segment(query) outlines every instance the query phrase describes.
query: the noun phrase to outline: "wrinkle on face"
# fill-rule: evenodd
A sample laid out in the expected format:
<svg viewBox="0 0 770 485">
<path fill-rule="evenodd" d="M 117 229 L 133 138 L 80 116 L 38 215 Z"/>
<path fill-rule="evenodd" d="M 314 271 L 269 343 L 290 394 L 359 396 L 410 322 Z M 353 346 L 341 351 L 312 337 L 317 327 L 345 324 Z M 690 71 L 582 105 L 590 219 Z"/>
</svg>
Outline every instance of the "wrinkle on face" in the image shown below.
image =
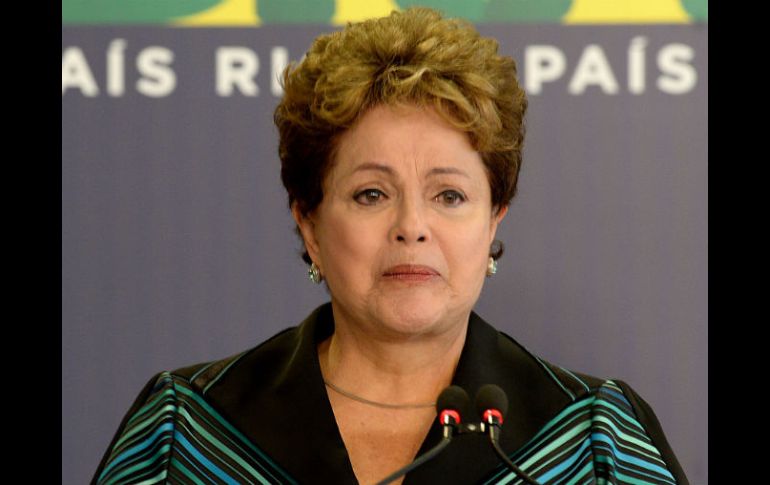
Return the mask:
<svg viewBox="0 0 770 485">
<path fill-rule="evenodd" d="M 484 282 L 489 249 L 499 219 L 492 215 L 491 196 L 487 172 L 480 155 L 473 149 L 466 134 L 453 127 L 431 109 L 407 108 L 395 109 L 380 105 L 372 109 L 339 138 L 336 156 L 324 182 L 325 197 L 315 212 L 315 235 L 320 250 L 312 258 L 322 261 L 332 297 L 361 325 L 387 327 L 401 332 L 418 331 L 453 320 L 462 321 L 476 302 Z M 423 285 L 408 285 L 383 278 L 383 270 L 395 264 L 423 264 L 435 268 L 441 275 L 441 281 Z M 388 195 L 371 206 L 361 204 L 353 198 L 356 192 L 371 186 Z M 465 197 L 458 206 L 446 204 L 443 195 L 446 190 L 460 191 Z M 405 240 L 398 240 L 399 233 L 412 228 Z M 430 237 L 419 242 L 420 230 Z"/>
</svg>

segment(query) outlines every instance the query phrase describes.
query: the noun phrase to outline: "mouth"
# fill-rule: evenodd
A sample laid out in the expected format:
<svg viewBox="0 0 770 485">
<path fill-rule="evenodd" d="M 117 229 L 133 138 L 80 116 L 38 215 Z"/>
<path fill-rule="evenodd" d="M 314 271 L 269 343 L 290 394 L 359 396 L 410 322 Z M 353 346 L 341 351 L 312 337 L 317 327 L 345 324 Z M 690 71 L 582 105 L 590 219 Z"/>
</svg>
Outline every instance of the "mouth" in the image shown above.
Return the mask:
<svg viewBox="0 0 770 485">
<path fill-rule="evenodd" d="M 441 275 L 434 269 L 428 266 L 420 265 L 397 265 L 387 269 L 383 274 L 383 277 L 389 280 L 412 281 L 420 282 L 421 281 L 428 281 Z"/>
</svg>

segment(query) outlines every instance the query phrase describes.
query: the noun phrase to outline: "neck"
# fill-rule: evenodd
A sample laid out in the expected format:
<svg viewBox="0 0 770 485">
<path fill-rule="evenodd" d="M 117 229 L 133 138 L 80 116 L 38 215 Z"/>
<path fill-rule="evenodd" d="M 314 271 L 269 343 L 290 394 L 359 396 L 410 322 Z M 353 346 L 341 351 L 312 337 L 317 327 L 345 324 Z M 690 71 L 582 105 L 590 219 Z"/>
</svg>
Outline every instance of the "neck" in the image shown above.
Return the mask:
<svg viewBox="0 0 770 485">
<path fill-rule="evenodd" d="M 429 335 L 379 338 L 366 331 L 364 327 L 353 323 L 335 313 L 335 333 L 318 346 L 319 360 L 324 379 L 343 389 L 369 400 L 396 404 L 433 402 L 441 391 L 451 383 L 466 338 L 468 316 L 454 324 L 445 326 L 442 332 Z"/>
</svg>

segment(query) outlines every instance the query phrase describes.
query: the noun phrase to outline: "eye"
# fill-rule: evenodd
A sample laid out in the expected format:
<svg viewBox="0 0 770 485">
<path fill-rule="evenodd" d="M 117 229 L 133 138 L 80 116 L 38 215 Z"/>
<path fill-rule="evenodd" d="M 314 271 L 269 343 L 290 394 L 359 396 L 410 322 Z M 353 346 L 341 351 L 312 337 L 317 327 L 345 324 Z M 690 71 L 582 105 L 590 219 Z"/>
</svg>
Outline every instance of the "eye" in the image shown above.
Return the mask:
<svg viewBox="0 0 770 485">
<path fill-rule="evenodd" d="M 381 201 L 382 198 L 387 197 L 381 190 L 377 189 L 364 189 L 354 195 L 354 200 L 363 205 L 374 205 Z"/>
<path fill-rule="evenodd" d="M 461 193 L 455 190 L 446 190 L 438 195 L 435 200 L 449 206 L 458 206 L 465 202 L 466 200 L 465 196 Z"/>
</svg>

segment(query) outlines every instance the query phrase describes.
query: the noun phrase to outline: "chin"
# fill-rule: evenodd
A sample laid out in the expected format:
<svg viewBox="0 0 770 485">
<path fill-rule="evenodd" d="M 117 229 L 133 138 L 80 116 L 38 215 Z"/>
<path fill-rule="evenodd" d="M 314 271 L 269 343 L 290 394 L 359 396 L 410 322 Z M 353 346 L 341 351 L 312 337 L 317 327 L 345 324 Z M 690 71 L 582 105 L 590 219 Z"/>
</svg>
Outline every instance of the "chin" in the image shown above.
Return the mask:
<svg viewBox="0 0 770 485">
<path fill-rule="evenodd" d="M 417 299 L 417 301 L 408 302 L 402 301 L 392 303 L 379 312 L 383 324 L 394 333 L 406 336 L 415 336 L 439 332 L 452 323 L 447 321 L 447 304 L 442 302 L 430 302 Z"/>
</svg>

